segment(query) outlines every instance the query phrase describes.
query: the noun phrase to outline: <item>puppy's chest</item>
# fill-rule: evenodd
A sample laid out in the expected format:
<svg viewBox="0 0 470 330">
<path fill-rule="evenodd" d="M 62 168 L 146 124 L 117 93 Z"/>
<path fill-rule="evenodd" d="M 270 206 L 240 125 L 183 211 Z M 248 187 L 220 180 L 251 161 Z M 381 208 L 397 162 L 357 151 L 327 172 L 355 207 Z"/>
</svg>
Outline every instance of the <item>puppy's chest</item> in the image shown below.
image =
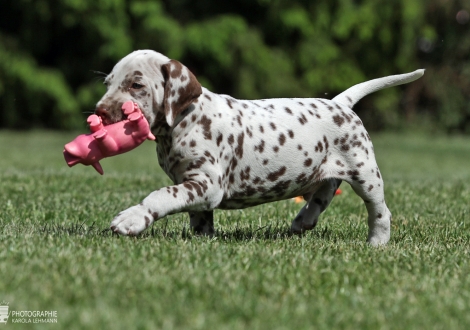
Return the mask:
<svg viewBox="0 0 470 330">
<path fill-rule="evenodd" d="M 174 181 L 174 175 L 171 174 L 171 169 L 176 159 L 173 155 L 172 148 L 172 141 L 171 137 L 166 137 L 158 139 L 157 150 L 158 161 L 160 166 L 169 177 Z"/>
</svg>

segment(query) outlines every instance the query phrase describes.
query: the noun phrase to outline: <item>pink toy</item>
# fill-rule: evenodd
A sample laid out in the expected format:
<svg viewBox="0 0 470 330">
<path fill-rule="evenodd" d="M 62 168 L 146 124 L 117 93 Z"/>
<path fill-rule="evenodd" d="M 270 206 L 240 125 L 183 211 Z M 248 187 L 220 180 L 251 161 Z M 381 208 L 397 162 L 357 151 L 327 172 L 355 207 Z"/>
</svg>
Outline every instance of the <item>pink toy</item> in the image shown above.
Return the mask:
<svg viewBox="0 0 470 330">
<path fill-rule="evenodd" d="M 110 125 L 104 126 L 100 117 L 94 114 L 89 116 L 87 120 L 92 133 L 79 135 L 71 142 L 66 144 L 63 152 L 65 160 L 70 168 L 79 163 L 93 166 L 98 173 L 103 174 L 103 170 L 99 162 L 103 158 L 113 156 L 124 153 L 133 149 L 143 143 L 146 139 L 155 140 L 155 136 L 150 131 L 149 124 L 136 104 L 132 101 L 128 101 L 123 104 L 122 109 L 128 119 Z"/>
</svg>

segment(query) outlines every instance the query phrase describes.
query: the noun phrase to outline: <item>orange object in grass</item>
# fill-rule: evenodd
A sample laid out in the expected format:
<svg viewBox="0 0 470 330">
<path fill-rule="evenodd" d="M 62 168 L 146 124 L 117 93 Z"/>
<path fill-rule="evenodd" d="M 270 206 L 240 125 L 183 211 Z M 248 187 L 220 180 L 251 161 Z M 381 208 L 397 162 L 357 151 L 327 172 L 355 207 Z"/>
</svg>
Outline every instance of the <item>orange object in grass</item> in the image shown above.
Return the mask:
<svg viewBox="0 0 470 330">
<path fill-rule="evenodd" d="M 305 200 L 303 198 L 302 196 L 298 196 L 294 198 L 295 203 L 300 203 Z M 336 195 L 340 195 L 342 192 L 342 190 L 341 189 L 337 189 L 335 193 L 335 197 Z"/>
</svg>

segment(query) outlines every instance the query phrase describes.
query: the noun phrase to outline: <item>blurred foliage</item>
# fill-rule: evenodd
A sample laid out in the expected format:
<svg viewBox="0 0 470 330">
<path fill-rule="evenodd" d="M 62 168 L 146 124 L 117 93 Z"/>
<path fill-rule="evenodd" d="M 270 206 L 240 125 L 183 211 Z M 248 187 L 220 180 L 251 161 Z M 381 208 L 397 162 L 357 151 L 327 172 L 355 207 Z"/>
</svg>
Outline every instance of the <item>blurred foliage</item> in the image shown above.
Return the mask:
<svg viewBox="0 0 470 330">
<path fill-rule="evenodd" d="M 118 60 L 135 49 L 153 49 L 182 62 L 192 70 L 204 86 L 216 92 L 229 94 L 239 98 L 304 97 L 331 97 L 356 83 L 381 76 L 411 71 L 423 67 L 427 69 L 425 77 L 412 84 L 379 92 L 363 100 L 355 108 L 370 129 L 397 129 L 410 128 L 470 133 L 470 0 L 394 0 L 385 2 L 373 0 L 239 0 L 227 1 L 195 0 L 1 0 L 0 9 L 0 127 L 17 128 L 44 127 L 62 129 L 84 127 L 85 118 L 104 91 L 99 71 L 109 72 Z"/>
</svg>

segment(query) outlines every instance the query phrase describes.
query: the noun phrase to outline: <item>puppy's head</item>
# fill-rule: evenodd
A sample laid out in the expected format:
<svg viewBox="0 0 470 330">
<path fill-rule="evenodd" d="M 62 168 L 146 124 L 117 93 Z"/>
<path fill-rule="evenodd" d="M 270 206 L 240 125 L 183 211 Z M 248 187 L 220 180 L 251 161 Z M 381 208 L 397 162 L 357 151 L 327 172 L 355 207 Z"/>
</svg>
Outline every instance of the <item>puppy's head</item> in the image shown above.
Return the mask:
<svg viewBox="0 0 470 330">
<path fill-rule="evenodd" d="M 201 85 L 190 71 L 178 61 L 172 60 L 161 54 L 151 50 L 139 50 L 128 55 L 118 62 L 105 80 L 107 91 L 97 104 L 95 113 L 101 117 L 105 125 L 114 123 L 126 119 L 121 109 L 123 103 L 130 100 L 138 104 L 152 128 L 164 124 L 160 121 L 165 121 L 168 126 L 172 127 L 177 116 L 199 97 L 202 92 Z"/>
</svg>

